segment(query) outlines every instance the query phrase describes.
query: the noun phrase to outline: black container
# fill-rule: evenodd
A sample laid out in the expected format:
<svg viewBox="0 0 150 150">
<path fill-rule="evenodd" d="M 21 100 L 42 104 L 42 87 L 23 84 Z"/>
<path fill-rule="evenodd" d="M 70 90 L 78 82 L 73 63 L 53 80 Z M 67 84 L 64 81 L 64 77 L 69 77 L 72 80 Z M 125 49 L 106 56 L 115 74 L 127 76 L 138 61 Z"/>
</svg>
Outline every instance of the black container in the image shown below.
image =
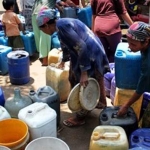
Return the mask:
<svg viewBox="0 0 150 150">
<path fill-rule="evenodd" d="M 105 125 L 120 126 L 124 129 L 126 133 L 128 138 L 129 138 L 130 134 L 135 130 L 138 128 L 138 123 L 136 115 L 134 111 L 131 107 L 129 108 L 127 114 L 121 117 L 119 117 L 118 118 L 117 113 L 120 107 L 118 106 L 113 107 L 115 106 L 110 107 L 112 106 L 108 107 L 107 107 L 102 110 L 100 114 L 99 120 L 99 124 L 101 125 Z"/>
<path fill-rule="evenodd" d="M 57 126 L 59 126 L 60 122 L 60 99 L 57 93 L 54 89 L 49 86 L 43 86 L 45 87 L 40 87 L 37 91 L 31 90 L 30 89 L 29 96 L 32 100 L 34 102 L 40 102 L 47 103 L 50 107 L 56 111 L 57 117 Z"/>
</svg>

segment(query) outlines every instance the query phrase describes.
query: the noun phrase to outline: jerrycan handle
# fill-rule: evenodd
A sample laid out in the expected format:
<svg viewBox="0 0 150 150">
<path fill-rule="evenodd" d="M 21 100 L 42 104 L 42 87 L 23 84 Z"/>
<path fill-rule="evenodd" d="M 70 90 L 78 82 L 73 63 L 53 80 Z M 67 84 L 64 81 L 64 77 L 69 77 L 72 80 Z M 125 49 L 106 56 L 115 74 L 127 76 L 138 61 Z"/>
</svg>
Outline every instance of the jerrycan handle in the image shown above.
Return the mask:
<svg viewBox="0 0 150 150">
<path fill-rule="evenodd" d="M 47 105 L 42 103 L 44 105 L 39 106 L 32 110 L 28 110 L 26 114 L 26 116 L 32 116 L 36 114 L 38 112 L 46 108 Z"/>
<path fill-rule="evenodd" d="M 56 63 L 51 63 L 50 66 L 58 69 L 64 70 L 65 66 L 62 68 L 58 68 L 58 64 L 60 63 L 54 64 Z"/>
<path fill-rule="evenodd" d="M 120 136 L 120 134 L 116 132 L 111 132 L 113 133 L 109 132 L 106 132 L 102 134 L 101 134 L 98 132 L 94 132 L 92 138 L 92 139 L 96 141 L 102 139 L 118 139 Z"/>
<path fill-rule="evenodd" d="M 45 88 L 43 87 L 44 88 L 40 88 L 37 92 L 38 97 L 41 93 L 45 93 L 49 94 L 50 92 L 42 90 Z"/>
<path fill-rule="evenodd" d="M 118 117 L 117 112 L 118 114 L 118 111 L 112 114 L 112 118 L 127 118 L 125 117 L 129 116 L 129 115 L 128 111 L 124 116 L 120 117 Z"/>
</svg>

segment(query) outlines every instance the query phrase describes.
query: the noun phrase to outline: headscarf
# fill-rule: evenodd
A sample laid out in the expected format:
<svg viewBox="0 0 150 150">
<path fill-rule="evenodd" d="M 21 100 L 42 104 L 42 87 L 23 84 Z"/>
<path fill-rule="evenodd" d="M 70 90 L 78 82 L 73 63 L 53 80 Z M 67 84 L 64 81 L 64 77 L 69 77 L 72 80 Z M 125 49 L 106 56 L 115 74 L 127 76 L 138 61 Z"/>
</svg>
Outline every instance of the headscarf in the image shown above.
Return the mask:
<svg viewBox="0 0 150 150">
<path fill-rule="evenodd" d="M 135 22 L 131 25 L 127 31 L 127 37 L 129 37 L 135 40 L 140 41 L 144 41 L 148 38 L 150 38 L 150 25 L 147 24 L 143 22 L 138 21 L 140 22 Z"/>
<path fill-rule="evenodd" d="M 40 12 L 38 14 L 36 19 L 37 23 L 37 24 L 39 27 L 45 24 L 49 21 L 53 19 L 57 18 L 56 11 L 57 10 L 53 9 L 41 8 Z"/>
</svg>

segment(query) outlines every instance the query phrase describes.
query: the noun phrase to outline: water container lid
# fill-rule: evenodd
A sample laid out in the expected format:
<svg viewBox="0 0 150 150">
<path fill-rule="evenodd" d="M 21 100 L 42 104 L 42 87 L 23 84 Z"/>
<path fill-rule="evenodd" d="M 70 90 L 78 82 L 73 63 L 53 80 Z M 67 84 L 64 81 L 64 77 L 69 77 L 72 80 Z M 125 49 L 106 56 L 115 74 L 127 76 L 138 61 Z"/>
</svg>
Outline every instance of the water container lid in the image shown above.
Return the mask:
<svg viewBox="0 0 150 150">
<path fill-rule="evenodd" d="M 21 50 L 18 50 L 10 52 L 7 54 L 8 59 L 9 58 L 16 59 L 24 57 L 22 58 L 27 57 L 29 56 L 29 53 L 25 51 Z"/>
<path fill-rule="evenodd" d="M 79 96 L 81 105 L 84 109 L 89 110 L 89 111 L 94 109 L 96 106 L 99 100 L 100 96 L 100 88 L 98 82 L 93 78 L 89 78 L 88 80 L 88 84 L 85 89 L 83 86 L 81 86 L 80 91 L 80 92 Z"/>
<path fill-rule="evenodd" d="M 18 118 L 22 120 L 27 123 L 28 126 L 32 128 L 37 128 L 41 127 L 55 119 L 56 119 L 56 111 L 48 106 L 48 104 L 40 102 L 36 102 L 20 110 L 18 114 Z"/>
<path fill-rule="evenodd" d="M 79 99 L 80 84 L 79 82 L 75 87 L 74 85 L 74 88 L 70 91 L 67 101 L 68 106 L 70 110 L 74 112 L 78 111 L 82 109 Z"/>
</svg>

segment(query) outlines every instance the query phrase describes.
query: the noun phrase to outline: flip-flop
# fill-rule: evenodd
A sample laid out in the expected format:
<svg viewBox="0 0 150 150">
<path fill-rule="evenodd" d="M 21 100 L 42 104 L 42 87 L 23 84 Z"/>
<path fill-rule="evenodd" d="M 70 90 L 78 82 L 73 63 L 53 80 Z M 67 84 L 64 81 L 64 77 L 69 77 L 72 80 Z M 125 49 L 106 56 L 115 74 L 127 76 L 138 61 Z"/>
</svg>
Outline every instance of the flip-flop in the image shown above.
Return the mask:
<svg viewBox="0 0 150 150">
<path fill-rule="evenodd" d="M 74 119 L 74 118 L 70 118 L 68 119 L 63 121 L 63 124 L 68 127 L 77 127 L 85 124 L 85 120 L 79 121 Z"/>
</svg>

